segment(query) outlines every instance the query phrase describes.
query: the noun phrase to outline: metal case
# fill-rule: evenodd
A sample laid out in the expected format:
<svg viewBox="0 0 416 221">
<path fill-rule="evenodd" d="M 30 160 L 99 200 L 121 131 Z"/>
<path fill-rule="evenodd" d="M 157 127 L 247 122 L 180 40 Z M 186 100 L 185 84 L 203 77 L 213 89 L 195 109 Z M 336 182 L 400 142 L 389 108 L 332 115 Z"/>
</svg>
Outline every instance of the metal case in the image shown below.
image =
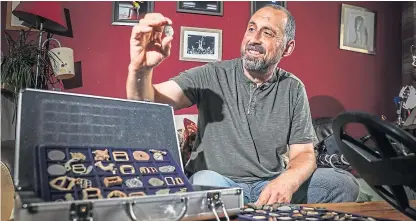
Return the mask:
<svg viewBox="0 0 416 221">
<path fill-rule="evenodd" d="M 16 197 L 14 215 L 16 221 L 37 220 L 47 221 L 78 220 L 168 220 L 200 220 L 226 218 L 237 215 L 243 206 L 243 194 L 241 188 L 224 188 L 193 186 L 193 191 L 163 195 L 150 195 L 138 197 L 132 197 L 105 199 L 78 200 L 55 202 L 44 201 L 40 196 L 39 178 L 47 171 L 41 171 L 35 157 L 36 147 L 40 145 L 75 146 L 83 146 L 140 147 L 146 149 L 168 149 L 183 174 L 182 162 L 174 118 L 173 108 L 169 105 L 79 94 L 31 89 L 26 89 L 19 93 L 16 135 L 16 146 L 14 178 L 14 183 L 16 187 Z"/>
</svg>

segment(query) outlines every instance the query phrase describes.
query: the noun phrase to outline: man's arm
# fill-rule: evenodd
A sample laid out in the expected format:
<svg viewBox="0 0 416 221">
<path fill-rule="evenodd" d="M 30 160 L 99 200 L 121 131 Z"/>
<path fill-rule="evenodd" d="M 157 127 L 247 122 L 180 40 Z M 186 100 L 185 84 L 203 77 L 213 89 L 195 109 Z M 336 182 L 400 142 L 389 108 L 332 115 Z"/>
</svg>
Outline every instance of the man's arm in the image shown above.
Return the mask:
<svg viewBox="0 0 416 221">
<path fill-rule="evenodd" d="M 289 154 L 289 163 L 286 170 L 279 177 L 279 179 L 291 180 L 292 188 L 295 192 L 311 175 L 315 170 L 317 168 L 316 164 L 316 160 L 315 156 L 313 143 L 308 143 L 306 144 L 294 144 L 290 145 Z"/>
<path fill-rule="evenodd" d="M 176 110 L 188 107 L 192 105 L 190 100 L 185 95 L 183 91 L 176 82 L 171 80 L 161 83 L 153 85 L 152 80 L 153 68 L 145 71 L 140 71 L 132 70 L 129 66 L 129 71 L 126 86 L 127 95 L 127 99 L 138 100 L 143 100 L 160 103 L 169 104 Z"/>
</svg>

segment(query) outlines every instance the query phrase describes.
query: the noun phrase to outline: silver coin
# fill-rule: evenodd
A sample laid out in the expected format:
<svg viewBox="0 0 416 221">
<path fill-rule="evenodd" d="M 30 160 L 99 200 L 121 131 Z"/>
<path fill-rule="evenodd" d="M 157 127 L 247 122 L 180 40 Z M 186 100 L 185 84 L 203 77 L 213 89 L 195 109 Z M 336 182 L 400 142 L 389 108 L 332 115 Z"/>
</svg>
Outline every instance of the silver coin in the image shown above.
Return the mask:
<svg viewBox="0 0 416 221">
<path fill-rule="evenodd" d="M 54 165 L 50 165 L 47 169 L 47 172 L 51 175 L 64 175 L 66 172 L 66 170 L 64 166 L 57 164 L 52 164 Z"/>
<path fill-rule="evenodd" d="M 157 178 L 150 178 L 149 181 L 148 181 L 150 185 L 155 186 L 160 186 L 164 185 L 164 182 L 161 180 Z"/>
<path fill-rule="evenodd" d="M 266 216 L 253 216 L 253 219 L 266 219 Z"/>
<path fill-rule="evenodd" d="M 159 171 L 162 172 L 173 172 L 175 171 L 175 167 L 170 165 L 166 166 L 163 166 L 159 167 Z"/>
<path fill-rule="evenodd" d="M 277 210 L 282 211 L 291 211 L 292 210 L 291 207 L 287 206 L 280 206 L 282 207 L 278 207 Z"/>
<path fill-rule="evenodd" d="M 160 161 L 164 160 L 163 159 L 163 155 L 161 153 L 157 152 L 153 154 L 154 159 Z"/>
<path fill-rule="evenodd" d="M 143 185 L 142 181 L 138 178 L 131 178 L 133 179 L 128 179 L 125 183 L 127 184 L 125 185 L 131 188 L 138 187 L 143 187 Z"/>
<path fill-rule="evenodd" d="M 173 36 L 174 32 L 174 31 L 171 25 L 166 25 L 164 28 L 164 32 L 166 36 Z"/>
<path fill-rule="evenodd" d="M 61 151 L 57 150 L 53 150 L 48 152 L 48 157 L 50 160 L 54 160 L 56 161 L 65 159 L 65 153 Z"/>
<path fill-rule="evenodd" d="M 170 189 L 160 189 L 162 190 L 158 190 L 155 194 L 157 195 L 168 194 L 170 191 Z"/>
</svg>

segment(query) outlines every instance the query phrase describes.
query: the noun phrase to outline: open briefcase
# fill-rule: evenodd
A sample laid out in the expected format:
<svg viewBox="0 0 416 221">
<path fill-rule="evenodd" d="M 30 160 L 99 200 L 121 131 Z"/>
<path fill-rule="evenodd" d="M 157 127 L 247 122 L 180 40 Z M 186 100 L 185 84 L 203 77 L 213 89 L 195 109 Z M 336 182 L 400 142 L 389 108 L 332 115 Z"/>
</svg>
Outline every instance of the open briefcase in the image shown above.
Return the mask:
<svg viewBox="0 0 416 221">
<path fill-rule="evenodd" d="M 19 93 L 16 135 L 16 146 L 14 183 L 16 188 L 15 221 L 38 220 L 46 221 L 81 220 L 97 220 L 101 221 L 128 220 L 194 220 L 217 219 L 237 215 L 243 206 L 243 194 L 241 188 L 223 188 L 192 186 L 184 174 L 172 107 L 168 105 L 60 92 L 31 89 L 26 89 Z"/>
</svg>

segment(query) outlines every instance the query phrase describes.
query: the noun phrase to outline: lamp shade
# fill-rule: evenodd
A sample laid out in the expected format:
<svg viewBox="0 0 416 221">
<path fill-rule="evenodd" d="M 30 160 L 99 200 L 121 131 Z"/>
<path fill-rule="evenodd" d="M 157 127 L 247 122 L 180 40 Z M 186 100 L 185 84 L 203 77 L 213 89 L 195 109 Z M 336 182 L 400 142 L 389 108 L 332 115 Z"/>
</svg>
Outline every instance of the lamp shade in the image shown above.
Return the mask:
<svg viewBox="0 0 416 221">
<path fill-rule="evenodd" d="M 63 7 L 62 8 L 61 2 L 45 1 L 21 1 L 19 5 L 15 9 L 12 13 L 17 17 L 27 23 L 33 28 L 40 29 L 40 24 L 43 23 L 43 29 L 49 31 L 59 31 L 63 32 L 67 30 Z"/>
</svg>

